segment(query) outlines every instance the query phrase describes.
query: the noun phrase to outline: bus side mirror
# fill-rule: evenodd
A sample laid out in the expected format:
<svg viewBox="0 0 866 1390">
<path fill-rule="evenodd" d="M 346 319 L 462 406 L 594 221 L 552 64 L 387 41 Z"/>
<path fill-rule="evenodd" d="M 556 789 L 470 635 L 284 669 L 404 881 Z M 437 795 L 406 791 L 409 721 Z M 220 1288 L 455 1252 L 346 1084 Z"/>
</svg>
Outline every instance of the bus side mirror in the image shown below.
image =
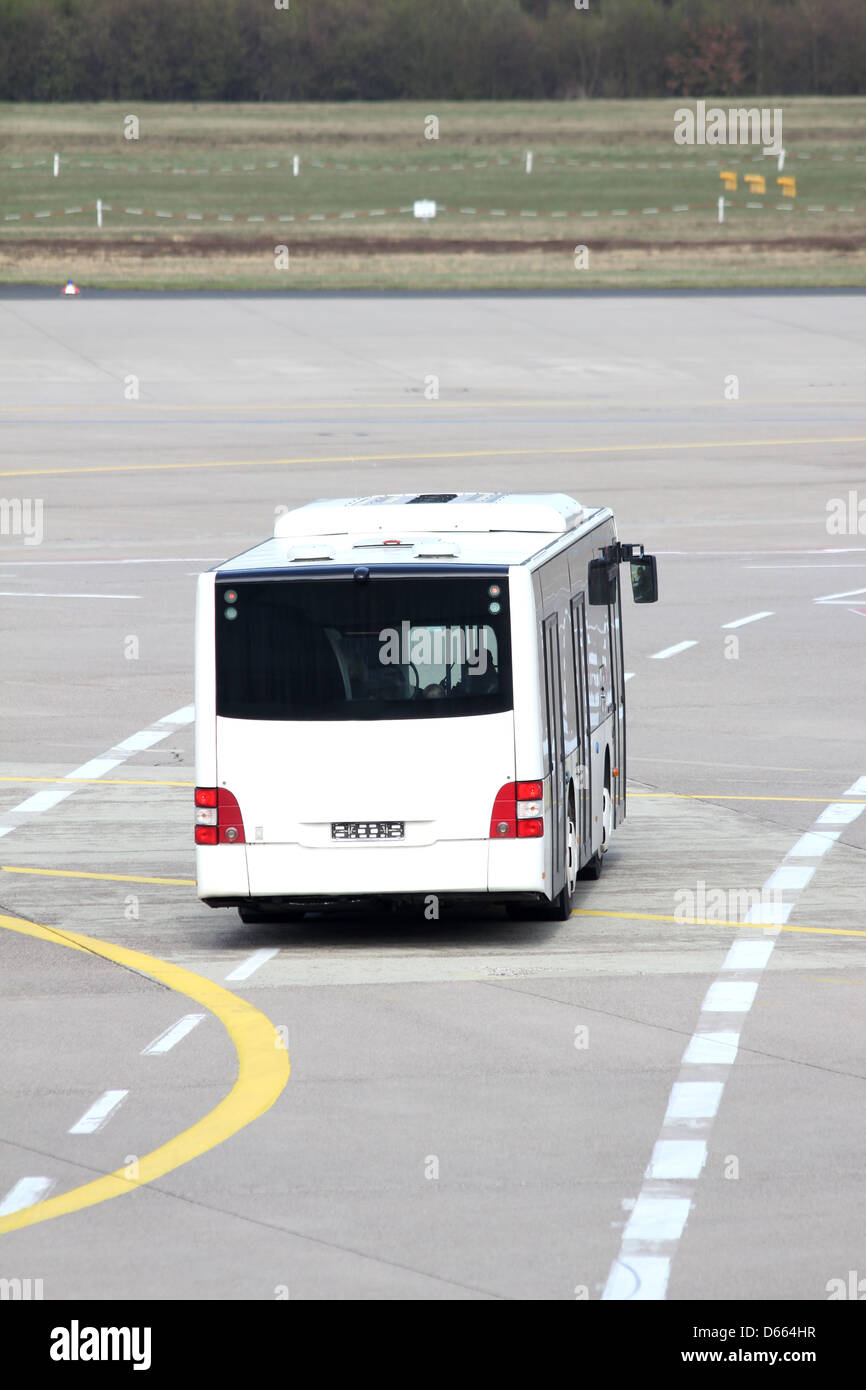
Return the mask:
<svg viewBox="0 0 866 1390">
<path fill-rule="evenodd" d="M 649 603 L 657 601 L 658 597 L 657 563 L 655 556 L 650 555 L 631 559 L 630 564 L 630 572 L 633 598 L 635 603 Z"/>
<path fill-rule="evenodd" d="M 588 580 L 588 601 L 590 605 L 607 605 L 616 602 L 618 566 L 616 562 L 600 558 L 589 561 Z"/>
</svg>

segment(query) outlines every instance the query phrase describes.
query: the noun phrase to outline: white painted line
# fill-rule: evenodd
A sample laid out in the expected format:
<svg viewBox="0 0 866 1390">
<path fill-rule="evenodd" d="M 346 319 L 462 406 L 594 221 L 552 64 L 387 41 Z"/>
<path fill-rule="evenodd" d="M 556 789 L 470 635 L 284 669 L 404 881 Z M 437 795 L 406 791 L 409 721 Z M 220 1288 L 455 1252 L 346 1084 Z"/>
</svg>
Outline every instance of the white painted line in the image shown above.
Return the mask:
<svg viewBox="0 0 866 1390">
<path fill-rule="evenodd" d="M 78 790 L 78 785 L 69 785 L 78 781 L 97 779 L 118 766 L 135 752 L 143 750 L 176 732 L 178 728 L 194 720 L 194 705 L 187 705 L 157 721 L 153 727 L 130 736 L 103 756 L 92 759 L 71 772 L 58 777 L 56 786 L 34 794 L 4 813 L 4 819 L 0 826 L 0 838 L 17 828 L 19 815 L 24 816 L 27 824 L 30 817 L 50 809 L 60 801 Z"/>
<path fill-rule="evenodd" d="M 67 797 L 73 794 L 76 788 L 70 787 L 39 791 L 17 805 L 14 809 L 17 814 L 28 815 L 37 815 L 51 808 Z"/>
<path fill-rule="evenodd" d="M 855 795 L 862 796 L 866 796 L 866 777 L 860 777 L 843 795 L 848 796 Z"/>
<path fill-rule="evenodd" d="M 633 1215 L 624 1232 L 618 1258 L 613 1262 L 603 1297 L 625 1299 L 648 1296 L 640 1292 L 640 1277 L 634 1268 L 640 1259 L 658 1259 L 657 1243 L 669 1241 L 668 1264 L 672 1258 L 692 1205 L 692 1197 L 707 1154 L 704 1140 L 661 1137 L 656 1142 Z M 736 1059 L 740 1034 L 730 1029 L 717 1032 L 696 1032 L 689 1041 L 682 1059 L 679 1079 L 672 1088 L 662 1128 L 673 1127 L 709 1130 L 723 1094 L 724 1082 L 716 1080 L 715 1091 L 693 1081 L 692 1066 L 729 1067 Z M 735 980 L 721 973 L 705 994 L 698 1027 L 707 1024 L 706 1014 L 746 1016 L 755 1001 L 759 980 Z M 721 971 L 748 971 L 758 976 L 769 962 L 779 931 L 774 931 L 768 940 L 755 937 L 733 940 Z M 795 891 L 806 886 L 815 871 L 815 865 L 782 863 L 763 886 L 761 893 L 778 898 L 782 890 Z M 786 920 L 796 903 L 763 903 L 749 913 L 748 920 L 768 921 L 774 925 Z M 662 1263 L 649 1266 L 657 1297 L 666 1298 L 667 1281 Z M 836 803 L 823 812 L 816 825 L 825 817 L 844 816 L 863 809 L 850 803 Z M 819 835 L 814 825 L 810 835 Z"/>
<path fill-rule="evenodd" d="M 633 678 L 635 674 L 634 672 L 625 672 L 624 675 L 624 681 L 627 681 Z"/>
<path fill-rule="evenodd" d="M 7 597 L 65 599 L 138 599 L 142 596 L 127 594 L 91 594 L 55 592 L 0 591 L 0 596 Z"/>
<path fill-rule="evenodd" d="M 118 751 L 131 752 L 145 751 L 165 737 L 165 730 L 148 729 L 129 736 L 115 746 Z"/>
<path fill-rule="evenodd" d="M 187 705 L 164 717 L 156 722 L 156 726 L 160 727 L 167 724 L 184 724 L 192 722 L 195 716 L 195 710 L 194 705 Z"/>
<path fill-rule="evenodd" d="M 204 1018 L 205 1014 L 191 1014 L 185 1016 L 167 1029 L 143 1049 L 141 1055 L 152 1055 L 163 1054 L 167 1052 L 191 1032 Z"/>
<path fill-rule="evenodd" d="M 707 993 L 702 1006 L 702 1012 L 748 1012 L 752 1005 L 757 989 L 757 982 L 745 982 L 721 980 L 713 983 Z"/>
<path fill-rule="evenodd" d="M 665 1125 L 684 1120 L 712 1119 L 717 1113 L 723 1092 L 723 1082 L 677 1082 L 673 1085 L 664 1121 Z"/>
<path fill-rule="evenodd" d="M 815 603 L 828 604 L 843 600 L 848 600 L 862 595 L 866 595 L 866 589 L 862 588 L 851 591 L 844 591 L 823 596 L 813 599 Z M 849 567 L 861 567 L 858 565 L 835 565 L 826 567 L 834 567 L 838 568 Z"/>
<path fill-rule="evenodd" d="M 814 875 L 816 867 L 808 865 L 792 865 L 784 864 L 777 868 L 767 881 L 765 888 L 767 892 L 795 892 L 800 891 L 806 887 Z"/>
<path fill-rule="evenodd" d="M 838 839 L 841 831 L 824 831 L 822 832 L 807 832 L 800 838 L 788 853 L 787 858 L 818 857 L 826 853 Z"/>
<path fill-rule="evenodd" d="M 659 1301 L 665 1298 L 670 1272 L 670 1257 L 664 1256 L 621 1254 L 613 1266 L 602 1296 L 602 1300 L 631 1301 L 653 1300 Z"/>
<path fill-rule="evenodd" d="M 278 948 L 264 948 L 257 951 L 250 957 L 224 978 L 227 982 L 247 979 L 262 965 L 278 953 Z"/>
<path fill-rule="evenodd" d="M 644 1176 L 648 1179 L 694 1179 L 699 1177 L 707 1158 L 707 1146 L 705 1141 L 689 1140 L 659 1140 L 655 1144 L 651 1160 Z"/>
<path fill-rule="evenodd" d="M 690 1040 L 682 1059 L 683 1065 L 729 1065 L 733 1063 L 737 1055 L 739 1036 L 737 1032 L 728 1031 L 711 1033 L 696 1033 Z"/>
<path fill-rule="evenodd" d="M 658 1196 L 642 1193 L 638 1197 L 622 1239 L 655 1242 L 679 1239 L 687 1221 L 691 1206 L 690 1198 Z"/>
<path fill-rule="evenodd" d="M 816 825 L 842 825 L 851 823 L 861 815 L 864 809 L 863 804 L 839 803 L 833 803 L 826 808 L 817 819 Z"/>
<path fill-rule="evenodd" d="M 98 779 L 122 764 L 123 758 L 97 758 L 91 760 L 72 772 L 65 775 L 65 779 Z"/>
<path fill-rule="evenodd" d="M 722 629 L 733 629 L 774 615 L 772 611 L 763 611 L 722 625 Z"/>
<path fill-rule="evenodd" d="M 100 1097 L 68 1131 L 69 1134 L 88 1134 L 98 1131 L 107 1121 L 113 1112 L 122 1102 L 128 1094 L 128 1090 L 110 1090 Z"/>
<path fill-rule="evenodd" d="M 778 902 L 774 903 L 761 903 L 750 908 L 744 920 L 748 924 L 780 925 L 787 922 L 793 909 L 794 902 L 784 903 Z"/>
<path fill-rule="evenodd" d="M 0 1217 L 8 1215 L 33 1205 L 43 1199 L 54 1184 L 55 1180 L 51 1178 L 42 1176 L 34 1176 L 21 1178 L 7 1193 L 0 1203 Z"/>
<path fill-rule="evenodd" d="M 650 659 L 666 659 L 697 644 L 695 640 L 687 640 L 662 650 L 652 655 Z"/>
<path fill-rule="evenodd" d="M 722 970 L 759 970 L 764 968 L 768 962 L 775 945 L 775 938 L 771 936 L 769 940 L 764 939 L 754 940 L 741 940 L 733 942 L 722 966 Z"/>
</svg>

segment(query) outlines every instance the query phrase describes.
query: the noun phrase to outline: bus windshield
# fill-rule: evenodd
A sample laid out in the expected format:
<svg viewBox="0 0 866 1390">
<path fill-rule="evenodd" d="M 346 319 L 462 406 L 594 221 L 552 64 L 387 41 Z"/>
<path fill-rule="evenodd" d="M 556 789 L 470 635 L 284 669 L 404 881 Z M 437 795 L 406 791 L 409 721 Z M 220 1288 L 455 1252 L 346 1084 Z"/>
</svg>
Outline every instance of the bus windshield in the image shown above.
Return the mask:
<svg viewBox="0 0 866 1390">
<path fill-rule="evenodd" d="M 351 576 L 225 581 L 216 583 L 216 659 L 217 715 L 242 719 L 314 721 L 436 718 L 496 713 L 512 708 L 507 578 L 500 575 L 391 576 L 373 573 L 363 582 Z"/>
</svg>

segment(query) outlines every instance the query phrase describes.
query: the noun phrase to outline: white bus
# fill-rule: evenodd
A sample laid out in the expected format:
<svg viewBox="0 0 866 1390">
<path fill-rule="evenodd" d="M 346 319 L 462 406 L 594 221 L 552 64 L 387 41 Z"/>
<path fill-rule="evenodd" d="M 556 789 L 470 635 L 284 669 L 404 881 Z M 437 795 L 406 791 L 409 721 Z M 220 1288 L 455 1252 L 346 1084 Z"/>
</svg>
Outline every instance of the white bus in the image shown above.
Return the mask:
<svg viewBox="0 0 866 1390">
<path fill-rule="evenodd" d="M 513 916 L 568 917 L 579 877 L 598 877 L 611 837 L 626 811 L 626 744 L 619 564 L 628 560 L 636 602 L 656 600 L 656 558 L 618 542 L 611 510 L 584 507 L 567 495 L 444 494 L 323 499 L 278 515 L 274 537 L 199 577 L 196 624 L 196 847 L 198 896 L 210 906 L 237 907 L 244 922 L 295 919 L 307 910 L 362 900 L 497 902 Z"/>
</svg>

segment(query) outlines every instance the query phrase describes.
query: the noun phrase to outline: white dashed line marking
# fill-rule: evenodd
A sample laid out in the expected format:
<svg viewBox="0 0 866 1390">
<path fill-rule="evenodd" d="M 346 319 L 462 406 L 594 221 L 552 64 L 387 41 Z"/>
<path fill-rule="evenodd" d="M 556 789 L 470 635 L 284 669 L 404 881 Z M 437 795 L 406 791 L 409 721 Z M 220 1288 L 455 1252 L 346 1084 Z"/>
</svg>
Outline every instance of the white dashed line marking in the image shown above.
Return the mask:
<svg viewBox="0 0 866 1390">
<path fill-rule="evenodd" d="M 705 996 L 702 1006 L 702 1012 L 744 1013 L 750 1010 L 757 991 L 757 983 L 721 980 L 713 983 Z"/>
<path fill-rule="evenodd" d="M 731 946 L 722 967 L 723 970 L 742 971 L 764 969 L 774 949 L 774 940 L 758 940 L 736 940 Z"/>
<path fill-rule="evenodd" d="M 128 1090 L 110 1090 L 103 1094 L 68 1131 L 69 1134 L 88 1134 L 96 1132 L 103 1126 L 128 1094 Z"/>
<path fill-rule="evenodd" d="M 696 640 L 686 640 L 653 654 L 650 659 L 666 659 L 698 644 Z"/>
<path fill-rule="evenodd" d="M 838 839 L 841 832 L 837 831 L 824 831 L 822 832 L 808 832 L 801 837 L 788 853 L 788 858 L 809 857 L 819 857 L 826 853 Z"/>
<path fill-rule="evenodd" d="M 700 1174 L 706 1161 L 707 1153 L 706 1141 L 688 1140 L 660 1140 L 655 1145 L 652 1157 L 645 1176 L 649 1178 L 665 1180 L 672 1179 L 696 1179 Z"/>
<path fill-rule="evenodd" d="M 737 1054 L 741 1034 L 730 1027 L 711 1032 L 715 1014 L 733 1026 L 740 1014 L 744 1023 L 757 994 L 761 973 L 769 964 L 782 923 L 787 921 L 796 900 L 781 901 L 783 893 L 796 894 L 811 881 L 818 864 L 789 864 L 787 855 L 761 889 L 762 902 L 751 909 L 745 923 L 769 923 L 769 932 L 742 936 L 731 944 L 719 977 L 711 984 L 703 1000 L 697 1026 L 683 1054 L 679 1075 L 672 1087 L 659 1138 L 654 1147 L 635 1206 L 602 1294 L 603 1300 L 665 1299 L 672 1260 L 692 1206 L 695 1188 L 706 1159 L 706 1139 L 723 1096 L 725 1081 Z M 839 802 L 825 808 L 809 832 L 796 843 L 790 855 L 802 859 L 816 841 L 815 858 L 821 858 L 832 841 L 815 828 L 822 824 L 846 824 L 862 812 L 863 805 Z M 717 1074 L 707 1083 L 696 1081 L 692 1067 L 712 1067 Z M 847 795 L 859 792 L 866 784 L 866 778 L 858 778 Z M 756 977 L 747 981 L 729 977 L 732 971 L 749 973 Z M 763 902 L 764 894 L 773 896 L 773 903 Z M 703 1131 L 704 1138 L 695 1138 L 695 1131 Z"/>
<path fill-rule="evenodd" d="M 257 951 L 250 957 L 225 977 L 227 982 L 244 980 L 248 978 L 262 965 L 279 953 L 277 948 L 264 948 Z"/>
<path fill-rule="evenodd" d="M 713 1118 L 717 1113 L 723 1090 L 723 1082 L 678 1082 L 673 1085 L 664 1123 L 668 1124 L 674 1121 Z"/>
<path fill-rule="evenodd" d="M 0 825 L 0 837 L 7 835 L 17 828 L 21 816 L 25 825 L 32 817 L 50 809 L 79 788 L 68 783 L 98 779 L 118 766 L 134 753 L 145 749 L 177 732 L 179 728 L 194 720 L 194 705 L 187 705 L 156 721 L 153 727 L 132 735 L 101 756 L 90 760 L 83 765 L 58 778 L 56 787 L 39 792 L 5 811 L 3 821 Z"/>
<path fill-rule="evenodd" d="M 816 825 L 842 825 L 851 823 L 861 815 L 864 808 L 862 804 L 840 803 L 831 803 L 821 814 L 816 821 Z"/>
<path fill-rule="evenodd" d="M 54 1184 L 54 1179 L 42 1176 L 34 1176 L 21 1178 L 9 1191 L 0 1203 L 0 1217 L 12 1214 L 35 1204 L 45 1197 Z"/>
<path fill-rule="evenodd" d="M 204 1018 L 205 1014 L 191 1014 L 185 1016 L 167 1029 L 143 1049 L 141 1055 L 160 1055 L 167 1052 L 191 1032 Z"/>
<path fill-rule="evenodd" d="M 774 615 L 772 611 L 763 611 L 722 625 L 722 629 L 733 629 Z"/>
</svg>

